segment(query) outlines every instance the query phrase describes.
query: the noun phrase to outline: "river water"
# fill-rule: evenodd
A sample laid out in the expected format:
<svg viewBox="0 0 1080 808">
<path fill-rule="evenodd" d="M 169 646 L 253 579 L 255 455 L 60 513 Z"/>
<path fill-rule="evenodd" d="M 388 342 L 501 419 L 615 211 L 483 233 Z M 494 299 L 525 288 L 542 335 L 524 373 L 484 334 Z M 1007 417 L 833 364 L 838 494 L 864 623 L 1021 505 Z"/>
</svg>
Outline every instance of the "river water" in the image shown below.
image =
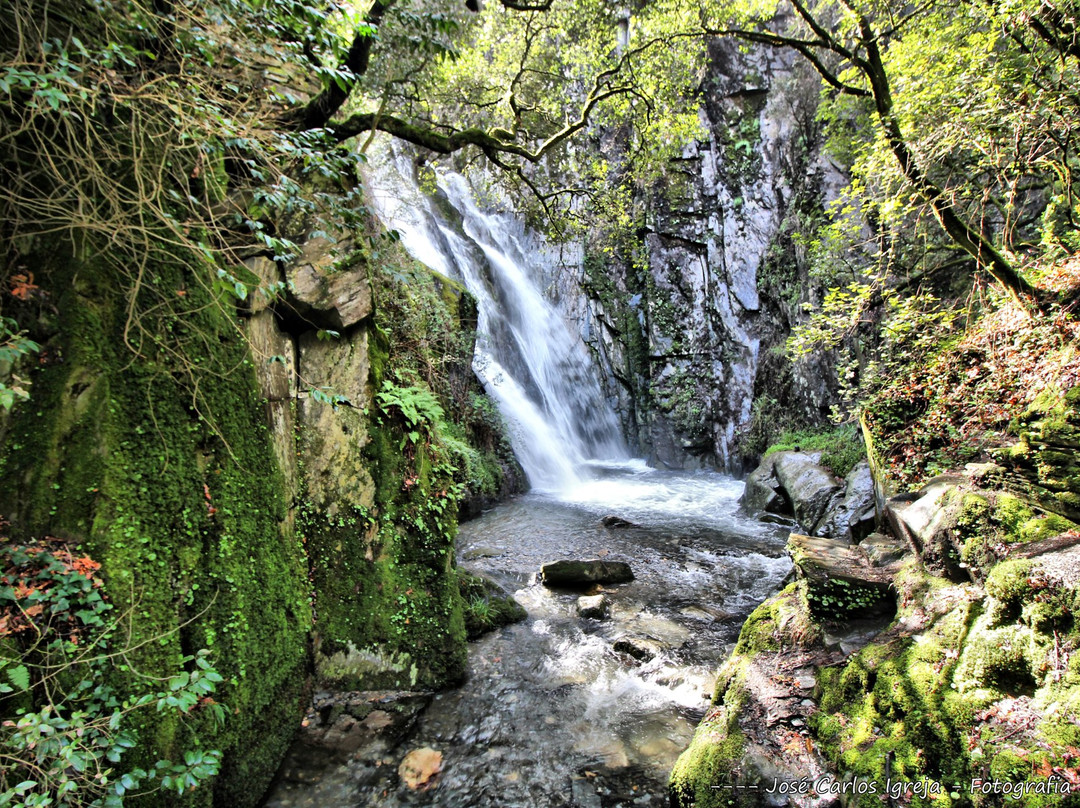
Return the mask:
<svg viewBox="0 0 1080 808">
<path fill-rule="evenodd" d="M 355 760 L 332 767 L 317 784 L 283 784 L 269 806 L 486 806 L 544 808 L 562 806 L 667 805 L 666 783 L 671 767 L 707 708 L 717 667 L 729 651 L 748 612 L 778 587 L 791 568 L 783 550 L 786 531 L 740 516 L 736 507 L 742 484 L 719 475 L 662 472 L 631 462 L 589 468 L 589 478 L 570 492 L 525 495 L 461 526 L 458 563 L 496 579 L 528 609 L 528 619 L 471 643 L 467 682 L 461 687 L 436 695 L 420 718 L 414 733 L 378 767 Z M 536 582 L 541 564 L 558 558 L 594 558 L 629 561 L 636 575 L 633 583 L 605 586 L 611 614 L 608 620 L 581 619 L 576 612 L 577 593 L 551 590 Z M 408 749 L 431 747 L 443 754 L 443 773 L 434 789 L 417 793 L 398 781 L 396 766 Z M 656 656 L 643 660 L 614 647 L 626 640 Z M 613 514 L 634 523 L 633 527 L 607 528 L 600 519 Z"/>
</svg>

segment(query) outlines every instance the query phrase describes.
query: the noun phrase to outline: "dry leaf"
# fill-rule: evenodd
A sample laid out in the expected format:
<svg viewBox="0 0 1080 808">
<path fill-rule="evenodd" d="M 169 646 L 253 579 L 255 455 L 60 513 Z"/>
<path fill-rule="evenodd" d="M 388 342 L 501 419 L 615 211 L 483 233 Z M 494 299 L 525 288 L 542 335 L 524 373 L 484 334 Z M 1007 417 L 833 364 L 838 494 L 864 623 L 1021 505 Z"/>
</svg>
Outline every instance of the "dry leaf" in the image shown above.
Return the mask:
<svg viewBox="0 0 1080 808">
<path fill-rule="evenodd" d="M 442 753 L 427 747 L 410 751 L 402 761 L 398 769 L 398 775 L 411 790 L 426 790 L 434 786 L 437 781 L 437 775 L 442 771 Z"/>
</svg>

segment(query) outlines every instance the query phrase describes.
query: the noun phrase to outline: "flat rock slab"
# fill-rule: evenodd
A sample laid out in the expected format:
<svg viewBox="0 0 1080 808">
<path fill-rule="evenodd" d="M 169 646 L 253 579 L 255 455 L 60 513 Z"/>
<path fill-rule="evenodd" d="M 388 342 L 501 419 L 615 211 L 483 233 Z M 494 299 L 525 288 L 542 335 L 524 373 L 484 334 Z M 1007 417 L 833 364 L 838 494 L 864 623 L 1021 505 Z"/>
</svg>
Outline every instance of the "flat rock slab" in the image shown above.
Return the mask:
<svg viewBox="0 0 1080 808">
<path fill-rule="evenodd" d="M 789 537 L 787 549 L 792 558 L 799 575 L 812 583 L 840 580 L 886 591 L 891 585 L 895 570 L 892 565 L 885 567 L 875 566 L 862 548 L 844 541 L 814 537 L 793 533 Z"/>
<path fill-rule="evenodd" d="M 560 560 L 543 565 L 541 569 L 541 578 L 544 585 L 577 588 L 585 587 L 595 583 L 622 583 L 634 580 L 634 575 L 629 565 L 624 562 L 593 559 L 589 560 Z"/>
</svg>

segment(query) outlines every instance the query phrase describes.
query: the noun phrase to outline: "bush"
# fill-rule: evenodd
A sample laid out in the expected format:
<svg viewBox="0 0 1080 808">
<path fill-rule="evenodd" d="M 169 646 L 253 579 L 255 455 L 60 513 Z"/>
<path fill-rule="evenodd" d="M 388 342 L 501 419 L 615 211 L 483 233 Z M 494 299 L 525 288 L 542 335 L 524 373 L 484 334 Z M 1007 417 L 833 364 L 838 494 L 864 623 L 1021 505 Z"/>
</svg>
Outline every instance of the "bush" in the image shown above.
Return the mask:
<svg viewBox="0 0 1080 808">
<path fill-rule="evenodd" d="M 124 664 L 130 648 L 120 646 L 122 618 L 112 616 L 113 608 L 102 595 L 100 580 L 93 576 L 101 565 L 87 557 L 79 557 L 53 540 L 49 543 L 0 544 L 0 705 L 5 719 L 0 726 L 0 806 L 120 806 L 129 792 L 144 794 L 159 789 L 183 793 L 218 773 L 220 752 L 190 748 L 180 764 L 162 760 L 147 769 L 122 766 L 123 755 L 137 743 L 131 725 L 130 714 L 149 709 L 174 714 L 181 721 L 201 712 L 220 722 L 225 710 L 210 697 L 222 677 L 214 670 L 205 651 L 179 659 L 181 669 L 162 686 L 162 681 L 143 676 Z M 119 676 L 126 676 L 142 693 L 117 693 L 113 687 Z"/>
<path fill-rule="evenodd" d="M 853 425 L 842 425 L 830 431 L 801 430 L 784 432 L 765 452 L 764 458 L 778 451 L 822 451 L 821 464 L 832 470 L 837 476 L 844 477 L 852 470 L 857 463 L 866 458 L 866 451 L 859 433 Z"/>
</svg>

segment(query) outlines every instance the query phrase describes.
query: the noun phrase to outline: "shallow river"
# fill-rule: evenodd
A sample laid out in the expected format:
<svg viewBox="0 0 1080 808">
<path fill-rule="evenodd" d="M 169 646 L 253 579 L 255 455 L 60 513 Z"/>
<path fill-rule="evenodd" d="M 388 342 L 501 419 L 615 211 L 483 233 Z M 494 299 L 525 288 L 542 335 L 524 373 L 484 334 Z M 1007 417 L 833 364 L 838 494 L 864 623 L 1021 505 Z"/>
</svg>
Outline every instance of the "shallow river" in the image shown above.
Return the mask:
<svg viewBox="0 0 1080 808">
<path fill-rule="evenodd" d="M 745 615 L 779 586 L 791 568 L 783 548 L 788 531 L 739 516 L 736 503 L 743 484 L 721 475 L 661 472 L 632 462 L 593 468 L 593 479 L 561 493 L 531 493 L 461 526 L 459 541 L 460 566 L 489 575 L 511 591 L 530 613 L 526 622 L 501 629 L 470 645 L 469 677 L 463 687 L 437 695 L 419 720 L 415 733 L 377 775 L 352 763 L 335 767 L 313 785 L 280 785 L 268 806 L 498 806 L 502 808 L 564 806 L 667 805 L 666 776 L 708 705 L 716 669 L 732 645 Z M 629 561 L 637 578 L 631 583 L 604 587 L 611 606 L 611 619 L 600 621 L 578 617 L 575 593 L 549 590 L 536 582 L 541 564 L 558 558 L 594 558 Z M 427 746 L 443 753 L 443 772 L 437 788 L 414 793 L 396 781 L 396 762 L 407 750 Z M 654 657 L 640 660 L 613 647 L 627 638 Z M 634 527 L 606 528 L 599 521 L 610 514 L 632 522 Z"/>
</svg>

